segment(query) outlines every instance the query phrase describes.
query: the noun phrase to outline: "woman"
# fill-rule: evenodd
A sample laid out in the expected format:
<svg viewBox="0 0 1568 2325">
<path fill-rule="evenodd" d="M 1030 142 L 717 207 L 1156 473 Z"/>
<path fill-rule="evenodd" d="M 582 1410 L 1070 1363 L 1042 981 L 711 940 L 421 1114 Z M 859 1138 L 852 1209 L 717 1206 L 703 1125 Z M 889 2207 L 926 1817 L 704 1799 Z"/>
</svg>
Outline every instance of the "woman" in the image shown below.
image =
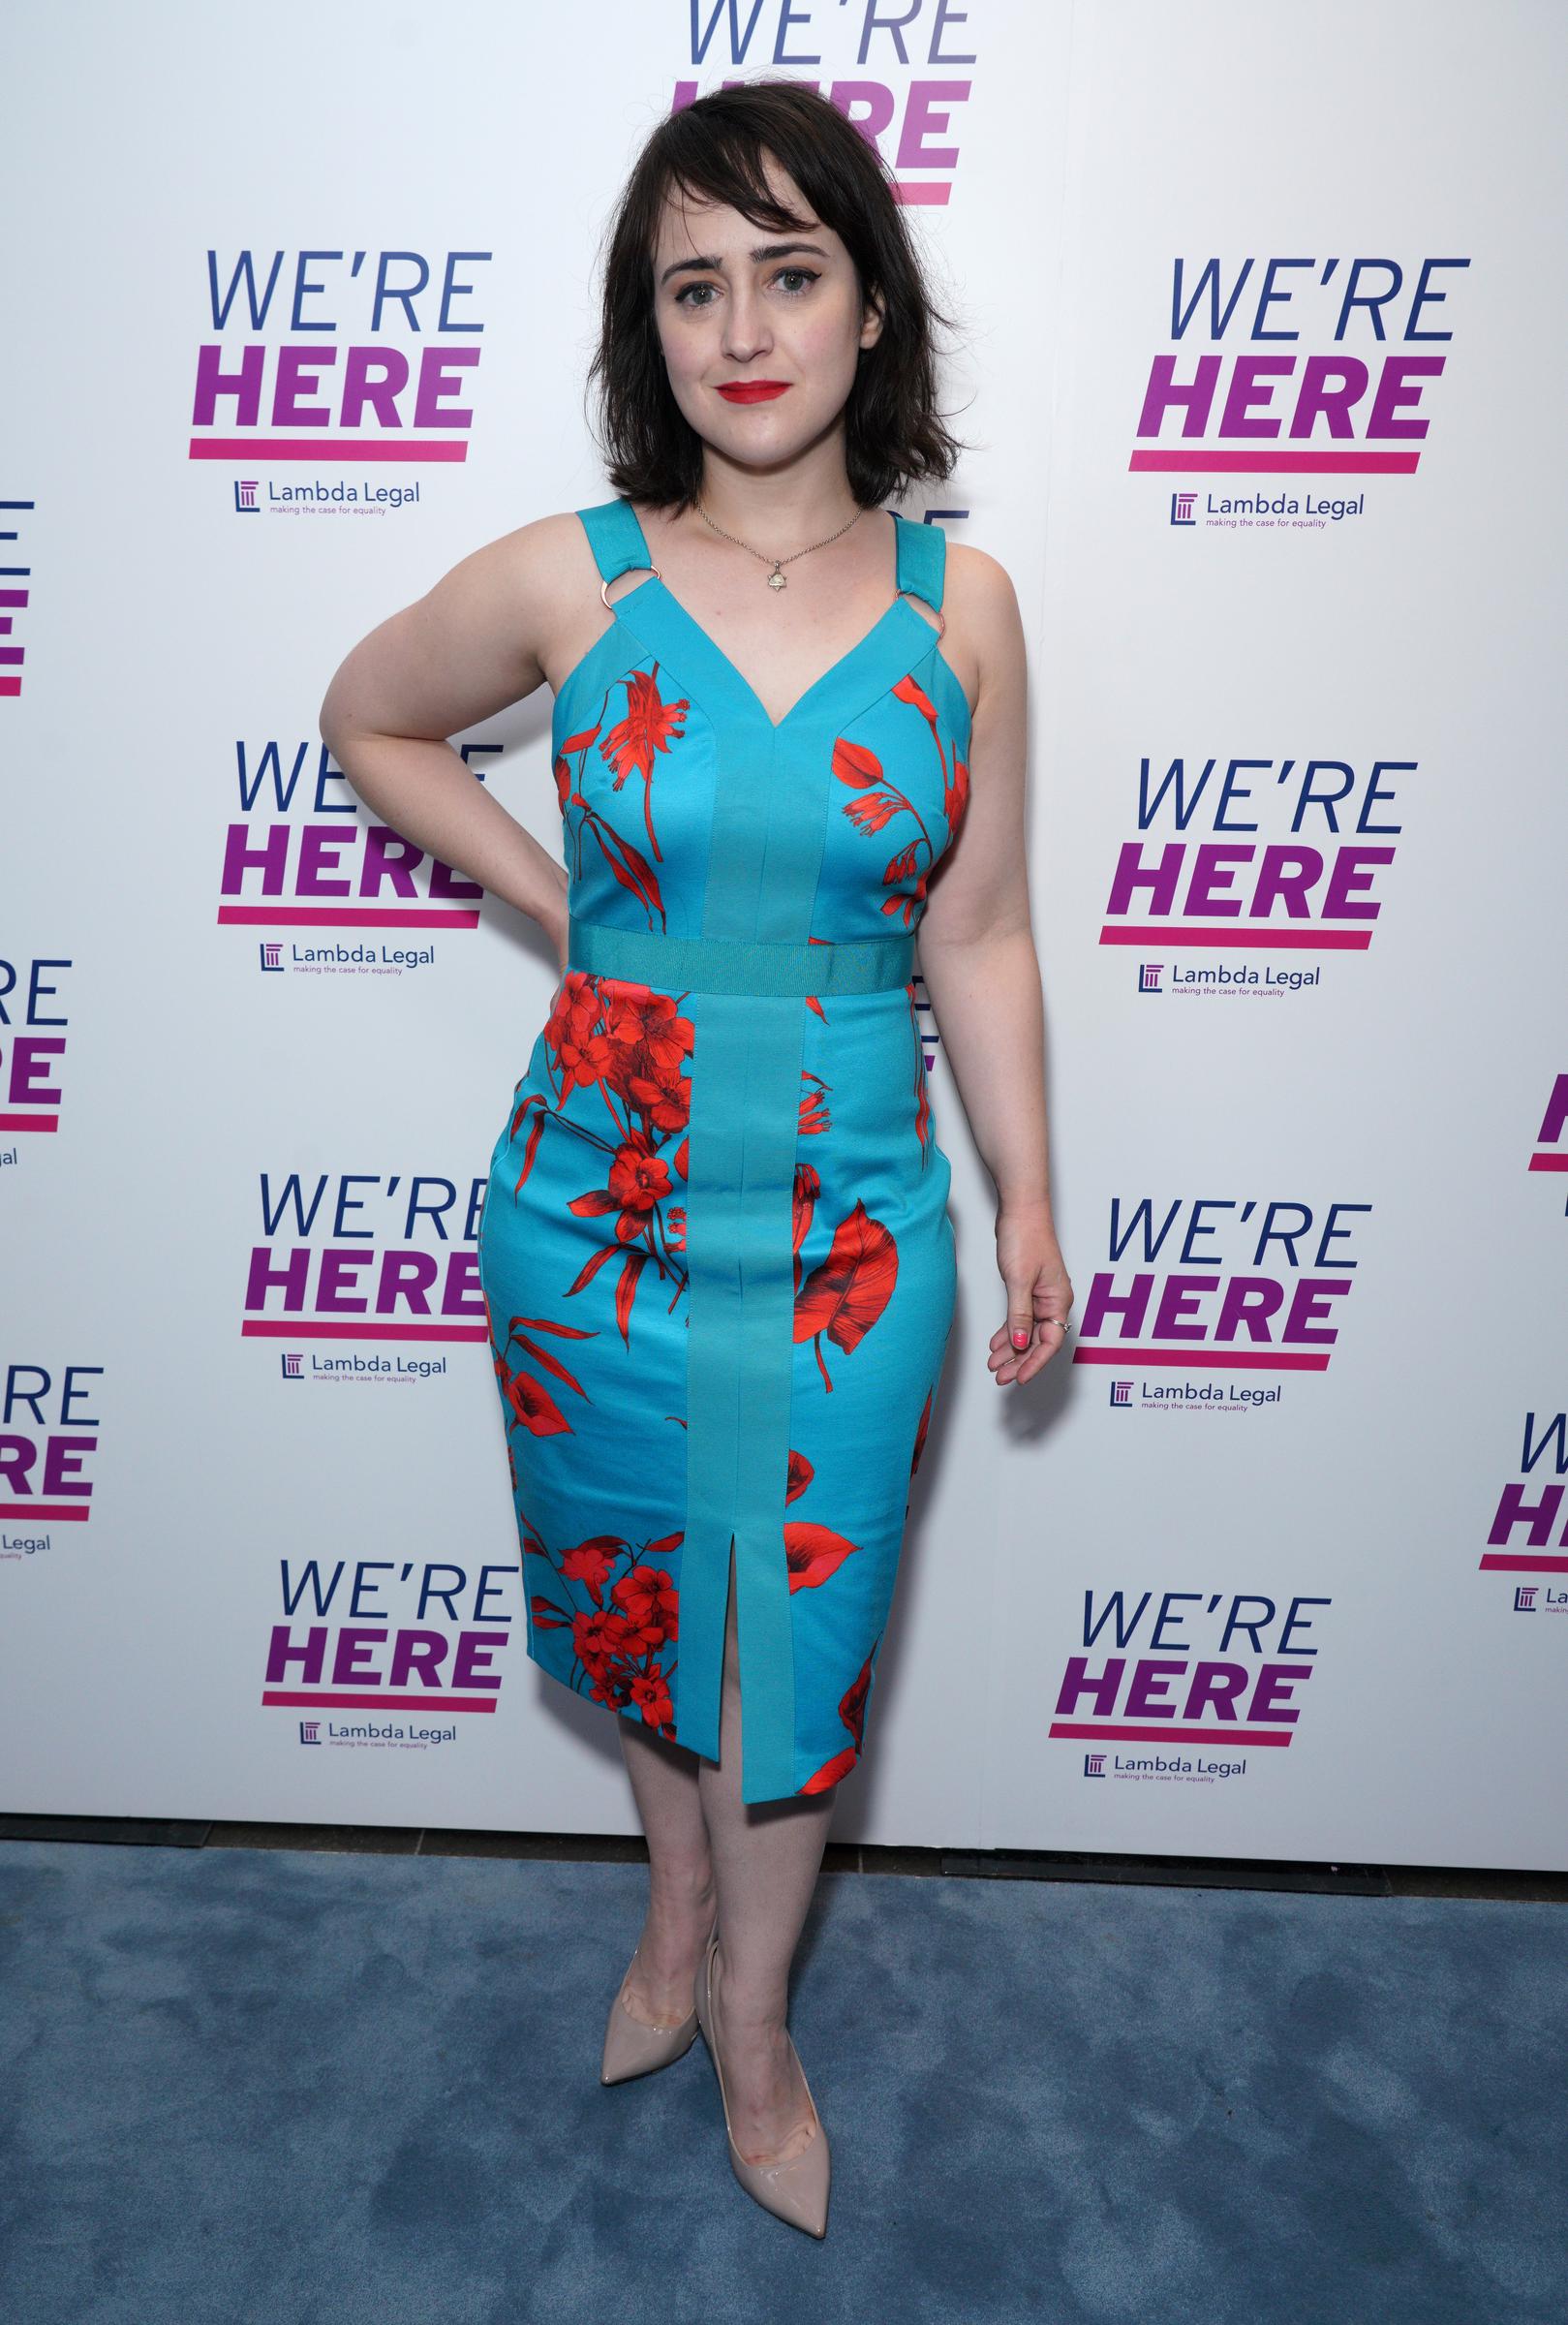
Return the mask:
<svg viewBox="0 0 1568 2325">
<path fill-rule="evenodd" d="M 934 314 L 892 186 L 871 144 L 812 88 L 769 79 L 706 95 L 655 129 L 614 220 L 596 362 L 613 500 L 532 522 L 476 553 L 354 649 L 330 684 L 321 729 L 358 794 L 391 826 L 534 916 L 553 939 L 563 975 L 493 1153 L 478 1255 L 515 1491 L 531 1656 L 559 1680 L 612 1710 L 650 1853 L 647 1916 L 606 2028 L 601 2079 L 615 2083 L 679 2058 L 700 2026 L 716 2062 L 734 2173 L 779 2217 L 825 2232 L 829 2146 L 785 2023 L 789 1972 L 842 1779 L 854 1767 L 955 1297 L 948 1163 L 933 1133 L 913 976 L 913 942 L 976 1142 L 997 1185 L 996 1246 L 1007 1307 L 987 1362 L 999 1387 L 1030 1380 L 1061 1347 L 1072 1296 L 1051 1219 L 1043 1087 L 1043 1017 L 1024 860 L 1025 651 L 1014 591 L 997 562 L 880 505 L 908 482 L 948 477 L 959 449 L 935 413 Z M 550 684 L 566 869 L 532 840 L 444 740 L 535 690 Z"/>
</svg>

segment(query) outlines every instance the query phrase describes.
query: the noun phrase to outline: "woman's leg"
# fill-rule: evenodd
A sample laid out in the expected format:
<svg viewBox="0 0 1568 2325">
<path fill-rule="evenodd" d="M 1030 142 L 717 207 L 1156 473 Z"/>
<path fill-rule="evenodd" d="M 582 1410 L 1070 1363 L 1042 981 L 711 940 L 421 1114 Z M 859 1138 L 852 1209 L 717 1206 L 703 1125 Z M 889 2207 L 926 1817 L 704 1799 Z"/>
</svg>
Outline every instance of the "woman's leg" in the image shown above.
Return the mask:
<svg viewBox="0 0 1568 2325">
<path fill-rule="evenodd" d="M 788 1982 L 792 1959 L 817 1876 L 836 1800 L 836 1791 L 749 1806 L 741 1800 L 741 1707 L 734 1560 L 732 1543 L 722 1694 L 720 1763 L 698 1760 L 698 1783 L 717 1884 L 721 1935 L 714 1977 L 723 2022 L 725 2076 L 733 2135 L 743 2159 L 753 2162 L 784 2160 L 803 2150 L 815 2133 L 810 2099 L 785 2035 Z"/>
<path fill-rule="evenodd" d="M 698 1785 L 696 1753 L 617 1715 L 624 1756 L 650 1852 L 649 1904 L 636 1954 L 626 1980 L 627 2000 L 633 2016 L 651 2026 L 676 2025 L 691 2013 L 695 1974 L 713 1923 L 716 1901 L 714 1874 Z"/>
</svg>

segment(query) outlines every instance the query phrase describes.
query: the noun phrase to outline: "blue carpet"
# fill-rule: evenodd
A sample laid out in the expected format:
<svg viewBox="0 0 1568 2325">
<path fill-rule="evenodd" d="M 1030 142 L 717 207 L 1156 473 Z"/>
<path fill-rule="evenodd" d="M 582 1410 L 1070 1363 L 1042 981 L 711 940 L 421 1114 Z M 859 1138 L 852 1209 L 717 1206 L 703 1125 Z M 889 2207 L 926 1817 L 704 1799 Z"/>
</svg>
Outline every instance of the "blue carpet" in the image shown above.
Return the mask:
<svg viewBox="0 0 1568 2325">
<path fill-rule="evenodd" d="M 1568 2311 L 1563 2062 L 1568 2053 L 1567 1925 L 1555 1905 L 824 1874 L 797 1958 L 790 2024 L 834 2146 L 833 2206 L 822 2244 L 765 2215 L 729 2173 L 716 2078 L 701 2041 L 672 2069 L 607 2090 L 597 2081 L 604 2016 L 640 1925 L 646 1875 L 637 1865 L 36 1843 L 0 1844 L 0 2305 L 11 2325 L 1561 2325 Z"/>
</svg>

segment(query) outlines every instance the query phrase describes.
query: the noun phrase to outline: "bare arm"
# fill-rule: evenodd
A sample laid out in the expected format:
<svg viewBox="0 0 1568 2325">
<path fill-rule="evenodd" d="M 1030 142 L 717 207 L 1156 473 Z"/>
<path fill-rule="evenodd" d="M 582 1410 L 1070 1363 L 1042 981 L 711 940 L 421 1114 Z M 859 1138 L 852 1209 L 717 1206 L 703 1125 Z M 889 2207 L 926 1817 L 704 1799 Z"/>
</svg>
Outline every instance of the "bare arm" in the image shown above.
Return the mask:
<svg viewBox="0 0 1568 2325">
<path fill-rule="evenodd" d="M 544 517 L 480 548 L 452 568 L 425 596 L 383 622 L 351 650 L 331 679 L 320 714 L 320 732 L 354 791 L 386 824 L 538 921 L 566 956 L 568 882 L 565 870 L 478 781 L 447 739 L 533 693 L 545 679 L 540 654 L 549 634 L 552 610 L 577 579 L 570 515 Z"/>
<path fill-rule="evenodd" d="M 975 1144 L 997 1187 L 998 1265 L 1008 1287 L 1008 1321 L 993 1338 L 991 1367 L 1000 1380 L 1030 1379 L 1060 1347 L 1073 1292 L 1061 1259 L 1052 1214 L 1045 1095 L 1043 998 L 1030 918 L 1025 805 L 1027 748 L 1027 657 L 1022 621 L 1010 577 L 996 560 L 970 548 L 950 557 L 965 623 L 979 644 L 979 683 L 970 739 L 968 801 L 957 837 L 933 878 L 917 939 L 920 967 Z M 1019 1328 L 1030 1334 L 1026 1349 L 1015 1345 Z"/>
</svg>

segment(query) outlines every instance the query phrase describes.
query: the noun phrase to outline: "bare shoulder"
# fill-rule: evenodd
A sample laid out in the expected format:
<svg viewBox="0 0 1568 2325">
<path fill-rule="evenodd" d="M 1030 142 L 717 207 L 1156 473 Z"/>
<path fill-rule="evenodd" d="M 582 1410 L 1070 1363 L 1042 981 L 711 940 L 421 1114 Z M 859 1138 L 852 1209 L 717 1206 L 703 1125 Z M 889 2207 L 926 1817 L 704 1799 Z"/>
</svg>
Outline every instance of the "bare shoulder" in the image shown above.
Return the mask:
<svg viewBox="0 0 1568 2325">
<path fill-rule="evenodd" d="M 1005 566 L 989 552 L 969 542 L 949 540 L 945 560 L 944 607 L 948 622 L 948 654 L 977 714 L 986 701 L 1023 689 L 1025 668 L 1025 631 L 1014 583 Z"/>
<path fill-rule="evenodd" d="M 454 566 L 440 585 L 504 601 L 507 619 L 535 614 L 546 617 L 565 592 L 580 584 L 585 570 L 593 572 L 592 558 L 582 525 L 573 512 L 550 513 L 531 520 L 478 547 Z M 538 643 L 538 629 L 525 619 L 524 635 Z"/>
<path fill-rule="evenodd" d="M 569 646 L 573 626 L 581 628 L 581 607 L 591 604 L 600 623 L 605 618 L 599 603 L 596 567 L 584 529 L 574 511 L 551 512 L 527 521 L 471 551 L 442 576 L 425 601 L 445 636 L 456 631 L 517 657 L 529 687 L 562 667 L 564 637 Z"/>
<path fill-rule="evenodd" d="M 980 629 L 1023 629 L 1015 589 L 1009 571 L 993 555 L 971 543 L 950 540 L 946 553 L 944 594 L 946 605 L 967 621 L 973 621 Z"/>
<path fill-rule="evenodd" d="M 576 600 L 590 601 L 600 623 L 605 619 L 593 584 L 594 565 L 582 526 L 572 512 L 536 518 L 472 550 L 437 578 L 421 597 L 390 615 L 354 646 L 334 674 L 323 707 L 323 736 L 354 727 L 396 733 L 449 736 L 529 695 L 560 666 L 561 636 Z"/>
</svg>

